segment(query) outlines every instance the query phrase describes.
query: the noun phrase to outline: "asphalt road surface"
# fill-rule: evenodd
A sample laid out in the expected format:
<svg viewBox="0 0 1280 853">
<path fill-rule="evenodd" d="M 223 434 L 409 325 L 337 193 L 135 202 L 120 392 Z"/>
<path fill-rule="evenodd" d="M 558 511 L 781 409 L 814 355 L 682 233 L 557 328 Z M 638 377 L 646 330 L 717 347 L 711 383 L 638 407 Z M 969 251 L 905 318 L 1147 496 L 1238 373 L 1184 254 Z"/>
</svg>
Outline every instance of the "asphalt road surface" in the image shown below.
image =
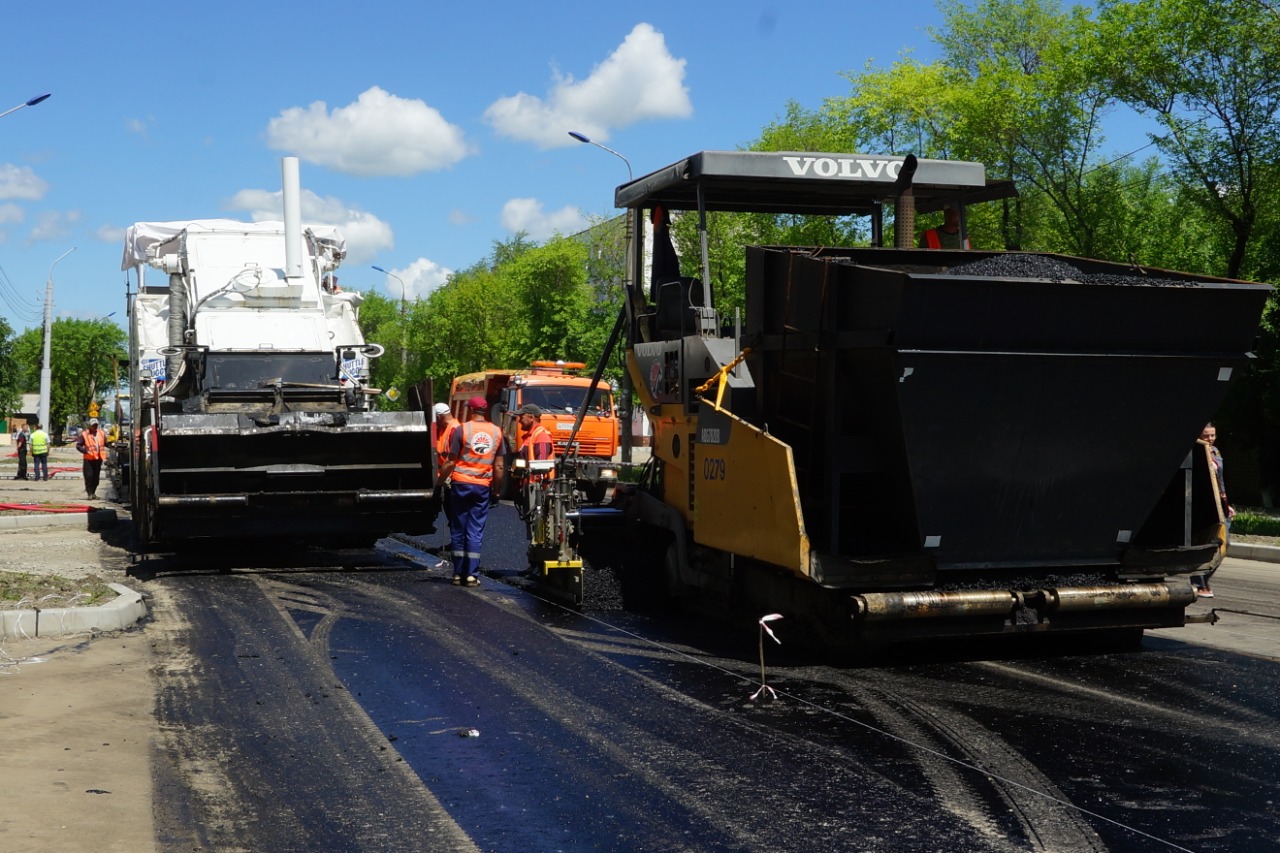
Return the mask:
<svg viewBox="0 0 1280 853">
<path fill-rule="evenodd" d="M 952 643 L 864 666 L 842 666 L 795 657 L 786 645 L 767 647 L 767 677 L 778 701 L 750 700 L 760 684 L 758 637 L 678 614 L 640 616 L 619 610 L 571 611 L 508 583 L 524 557 L 513 512 L 500 508 L 481 563 L 492 573 L 478 590 L 452 587 L 446 574 L 390 552 L 215 556 L 154 561 L 152 588 L 174 618 L 156 640 L 162 731 L 157 820 L 164 850 L 377 851 L 1247 851 L 1276 849 L 1280 838 L 1275 792 L 1280 789 L 1280 588 L 1271 565 L 1230 561 L 1214 582 L 1218 597 L 1193 609 L 1222 611 L 1219 623 L 1149 634 L 1137 652 L 1040 648 L 1034 656 L 1010 655 L 1007 647 Z"/>
</svg>

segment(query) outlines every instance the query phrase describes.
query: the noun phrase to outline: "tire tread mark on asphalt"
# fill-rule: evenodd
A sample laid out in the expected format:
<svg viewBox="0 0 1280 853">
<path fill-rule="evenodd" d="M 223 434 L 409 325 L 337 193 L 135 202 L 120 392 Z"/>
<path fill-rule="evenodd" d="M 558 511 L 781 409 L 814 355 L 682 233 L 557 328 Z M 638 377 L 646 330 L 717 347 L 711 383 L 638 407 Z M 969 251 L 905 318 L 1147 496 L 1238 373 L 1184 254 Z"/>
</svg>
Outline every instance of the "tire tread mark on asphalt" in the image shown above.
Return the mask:
<svg viewBox="0 0 1280 853">
<path fill-rule="evenodd" d="M 459 661 L 482 670 L 549 719 L 561 722 L 585 739 L 590 745 L 729 837 L 737 839 L 746 850 L 788 849 L 796 840 L 776 821 L 779 814 L 796 809 L 793 801 L 777 795 L 768 781 L 744 776 L 722 763 L 709 761 L 701 754 L 667 743 L 656 753 L 652 735 L 600 706 L 588 704 L 528 667 L 519 675 L 491 668 L 495 655 L 506 656 L 507 651 L 485 646 L 441 617 L 424 612 L 422 601 L 398 591 L 369 587 L 367 592 L 395 605 L 408 625 L 427 632 Z M 761 753 L 800 739 L 764 725 L 733 716 L 595 652 L 585 652 L 605 665 L 638 681 L 641 686 L 713 719 L 717 726 L 728 724 L 751 736 Z M 927 819 L 917 815 L 918 828 L 908 824 L 907 817 L 915 811 L 904 806 L 899 813 L 875 815 L 894 831 L 928 834 Z M 855 771 L 849 752 L 833 752 L 839 766 L 827 766 L 831 773 Z M 503 612 L 519 618 L 540 631 L 549 627 L 517 608 L 502 607 Z M 865 789 L 866 777 L 884 778 L 879 774 L 858 765 L 859 780 L 851 780 L 847 790 Z M 814 833 L 831 816 L 813 811 L 807 822 Z M 725 808 L 712 808 L 689 794 L 692 789 L 704 796 L 712 790 L 711 801 L 727 804 Z M 903 806 L 903 796 L 920 796 L 900 789 L 893 793 L 899 806 Z M 579 642 L 567 643 L 562 635 L 560 640 L 576 647 L 574 654 L 583 654 Z M 501 606 L 485 596 L 480 599 L 490 606 Z M 751 810 L 741 809 L 742 802 L 752 802 Z M 805 739 L 805 748 L 812 750 L 816 744 Z M 837 843 L 847 843 L 847 836 L 841 834 Z M 997 845 L 992 851 L 1013 850 Z M 550 633 L 561 634 L 560 628 L 552 628 Z"/>
<path fill-rule="evenodd" d="M 975 723 L 893 693 L 888 700 L 877 698 L 875 690 L 841 677 L 836 679 L 844 689 L 857 687 L 857 703 L 874 716 L 878 724 L 909 744 L 930 741 L 942 753 L 941 743 L 949 744 L 972 763 L 997 769 L 990 756 L 999 753 L 999 775 L 1016 784 L 1010 785 L 986 776 L 998 795 L 1018 817 L 1026 842 L 1010 843 L 980 797 L 971 796 L 973 788 L 959 771 L 960 765 L 917 752 L 919 765 L 946 809 L 994 844 L 1014 853 L 1030 849 L 1058 853 L 1098 853 L 1107 847 L 1053 783 L 1006 743 Z M 606 655 L 610 652 L 608 640 L 589 632 L 562 628 L 551 629 L 572 638 L 587 648 Z M 748 682 L 756 670 L 744 665 L 730 666 L 720 660 L 717 667 L 736 670 Z M 675 649 L 656 656 L 669 659 L 683 654 L 687 660 L 696 654 Z M 631 672 L 635 677 L 650 680 L 656 688 L 672 689 L 641 673 Z M 636 647 L 628 643 L 623 653 L 637 655 Z M 970 747 L 975 737 L 982 745 L 981 750 Z M 680 694 L 687 702 L 701 704 L 696 700 Z M 909 719 L 902 713 L 905 709 L 916 719 Z M 963 730 L 971 731 L 974 736 L 961 736 Z"/>
<path fill-rule="evenodd" d="M 226 770 L 229 758 L 223 750 L 208 747 L 219 742 L 215 726 L 198 727 L 173 721 L 180 714 L 185 698 L 200 693 L 198 663 L 190 642 L 193 626 L 183 617 L 182 594 L 163 584 L 152 584 L 152 621 L 147 630 L 153 638 L 154 679 L 157 685 L 156 714 L 161 737 L 153 776 L 158 789 L 156 797 L 156 829 L 159 843 L 163 849 L 220 850 L 229 853 L 248 853 L 248 848 L 218 837 L 217 829 L 243 818 L 230 791 L 234 790 Z"/>
<path fill-rule="evenodd" d="M 347 715 L 360 721 L 372 747 L 393 752 L 399 760 L 389 765 L 402 776 L 403 783 L 418 790 L 419 796 L 425 800 L 425 814 L 433 838 L 447 843 L 450 853 L 479 853 L 479 849 L 410 766 L 386 739 L 374 721 L 345 689 L 337 693 L 345 699 Z M 341 602 L 312 588 L 306 588 L 305 593 L 317 608 L 311 612 L 324 613 L 308 638 L 289 612 L 291 597 L 304 592 L 299 587 L 257 575 L 254 580 L 288 626 L 300 640 L 310 646 L 318 662 L 322 662 L 334 684 L 340 681 L 328 661 L 332 659 L 329 640 L 333 626 L 341 619 L 349 616 Z"/>
<path fill-rule="evenodd" d="M 1189 706 L 1199 710 L 1193 712 L 1170 707 L 1146 697 L 1131 697 L 1122 695 L 1113 690 L 1065 680 L 1061 675 L 1050 675 L 1032 671 L 1027 665 L 1017 666 L 1005 662 L 986 661 L 975 664 L 992 670 L 1007 678 L 1035 683 L 1079 702 L 1074 714 L 1083 720 L 1093 716 L 1102 721 L 1113 720 L 1114 715 L 1104 710 L 1104 706 L 1121 707 L 1147 717 L 1156 715 L 1178 729 L 1204 731 L 1207 719 L 1216 734 L 1245 743 L 1272 748 L 1280 746 L 1280 736 L 1272 716 L 1241 707 L 1239 703 L 1210 691 L 1184 685 L 1183 694 Z M 1131 675 L 1127 687 L 1135 688 Z"/>
<path fill-rule="evenodd" d="M 321 661 L 290 619 L 284 620 L 252 575 L 236 575 L 167 578 L 157 587 L 176 591 L 170 600 L 182 604 L 189 618 L 175 633 L 173 645 L 190 665 L 162 673 L 157 709 L 174 773 L 192 799 L 181 811 L 167 812 L 165 829 L 174 839 L 165 849 L 309 851 L 451 851 L 468 850 L 466 837 L 433 835 L 421 782 L 414 777 L 410 787 L 396 777 L 397 756 L 382 736 L 352 713 L 355 700 L 337 687 L 327 660 Z M 247 646 L 265 653 L 245 659 L 234 651 Z M 184 815 L 195 822 L 183 826 Z"/>
<path fill-rule="evenodd" d="M 651 737 L 602 708 L 582 702 L 578 696 L 565 692 L 555 683 L 526 668 L 520 676 L 491 666 L 496 650 L 483 648 L 477 640 L 460 632 L 446 630 L 448 622 L 423 613 L 421 601 L 384 590 L 369 591 L 390 602 L 400 600 L 406 624 L 429 633 L 458 661 L 482 670 L 547 718 L 575 731 L 594 748 L 639 777 L 645 782 L 749 849 L 761 841 L 763 826 L 758 830 L 743 829 L 744 815 L 725 814 L 705 807 L 695 798 L 689 796 L 687 787 L 674 781 L 681 776 L 698 777 L 706 784 L 718 783 L 741 791 L 754 785 L 754 780 L 733 777 L 727 767 L 706 763 L 702 756 L 683 750 L 673 750 L 669 744 L 662 754 L 653 752 Z M 513 613 L 533 626 L 538 623 L 522 613 Z M 651 762 L 646 767 L 637 760 L 638 755 L 647 757 Z M 654 768 L 664 764 L 668 766 L 662 772 Z"/>
<path fill-rule="evenodd" d="M 899 697 L 901 706 L 925 722 L 971 763 L 990 770 L 987 781 L 1018 817 L 1028 841 L 1036 845 L 1033 849 L 1055 853 L 1105 853 L 1107 848 L 1104 842 L 1080 816 L 1080 812 L 1057 786 L 1031 762 L 1003 739 L 964 715 L 936 704 L 926 705 Z"/>
<path fill-rule="evenodd" d="M 931 704 L 924 704 L 885 687 L 872 686 L 839 672 L 828 673 L 823 681 L 850 691 L 850 701 L 873 715 L 876 725 L 912 748 L 908 751 L 946 810 L 995 844 L 1005 844 L 1010 852 L 1032 850 L 1053 853 L 1096 853 L 1107 848 L 1081 819 L 1078 810 L 1070 806 L 1063 807 L 1049 797 L 1065 803 L 1065 799 L 1051 782 L 1006 744 L 970 720 L 963 720 Z M 1010 841 L 971 780 L 977 772 L 967 764 L 989 769 L 993 775 L 982 776 L 996 795 L 1012 809 L 1024 838 L 1019 842 Z M 962 763 L 945 759 L 947 745 L 964 756 Z M 1006 779 L 1017 784 L 1005 784 Z"/>
</svg>

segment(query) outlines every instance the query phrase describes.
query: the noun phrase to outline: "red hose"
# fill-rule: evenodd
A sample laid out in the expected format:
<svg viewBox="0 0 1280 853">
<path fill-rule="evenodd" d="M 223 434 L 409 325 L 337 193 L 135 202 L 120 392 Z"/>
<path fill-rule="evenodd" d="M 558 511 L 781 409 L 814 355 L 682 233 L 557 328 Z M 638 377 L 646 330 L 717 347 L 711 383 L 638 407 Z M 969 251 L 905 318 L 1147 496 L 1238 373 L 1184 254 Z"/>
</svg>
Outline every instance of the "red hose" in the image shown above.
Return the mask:
<svg viewBox="0 0 1280 853">
<path fill-rule="evenodd" d="M 68 504 L 24 503 L 0 503 L 0 511 L 11 510 L 50 513 L 73 513 L 90 511 L 94 508 L 88 505 Z"/>
</svg>

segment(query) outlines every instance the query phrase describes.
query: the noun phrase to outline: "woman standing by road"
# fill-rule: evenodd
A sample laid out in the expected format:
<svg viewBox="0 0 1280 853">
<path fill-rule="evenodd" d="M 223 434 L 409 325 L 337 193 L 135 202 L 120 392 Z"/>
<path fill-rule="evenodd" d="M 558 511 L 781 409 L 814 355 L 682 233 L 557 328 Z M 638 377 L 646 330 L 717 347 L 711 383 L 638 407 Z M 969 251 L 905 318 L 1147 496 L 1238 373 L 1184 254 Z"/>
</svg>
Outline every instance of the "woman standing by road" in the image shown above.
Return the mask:
<svg viewBox="0 0 1280 853">
<path fill-rule="evenodd" d="M 1199 441 L 1207 446 L 1208 451 L 1213 467 L 1214 480 L 1220 503 L 1226 530 L 1225 535 L 1229 536 L 1231 522 L 1235 514 L 1234 508 L 1230 505 L 1225 487 L 1224 468 L 1224 462 L 1222 454 L 1216 446 L 1216 425 L 1210 421 L 1203 429 Z M 1209 581 L 1211 573 L 1201 576 L 1198 592 L 1199 597 L 1206 598 L 1214 597 Z"/>
</svg>

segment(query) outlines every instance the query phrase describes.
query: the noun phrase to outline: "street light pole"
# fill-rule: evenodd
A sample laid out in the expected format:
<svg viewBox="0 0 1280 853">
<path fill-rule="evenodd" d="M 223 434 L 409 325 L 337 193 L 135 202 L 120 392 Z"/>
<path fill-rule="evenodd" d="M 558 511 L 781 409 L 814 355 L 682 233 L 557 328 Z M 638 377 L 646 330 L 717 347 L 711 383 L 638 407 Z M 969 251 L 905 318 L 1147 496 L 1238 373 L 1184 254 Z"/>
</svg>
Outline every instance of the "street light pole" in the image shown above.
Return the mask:
<svg viewBox="0 0 1280 853">
<path fill-rule="evenodd" d="M 37 105 L 50 97 L 52 93 L 48 93 L 33 98 L 25 102 L 0 113 L 0 117 L 4 117 L 25 107 L 29 107 Z"/>
<path fill-rule="evenodd" d="M 44 309 L 43 359 L 40 375 L 40 385 L 38 409 L 38 418 L 40 425 L 48 431 L 51 427 L 50 421 L 51 367 L 51 336 L 53 293 L 53 270 L 57 263 L 77 249 L 73 247 L 56 259 L 51 265 L 46 285 L 46 295 Z"/>
<path fill-rule="evenodd" d="M 630 181 L 634 179 L 631 165 L 627 159 L 620 153 L 589 138 L 584 134 L 574 131 L 567 132 L 571 137 L 580 142 L 593 145 L 612 154 L 622 160 L 626 165 Z"/>
<path fill-rule="evenodd" d="M 401 336 L 401 361 L 403 381 L 408 382 L 407 371 L 407 328 L 406 323 L 407 297 L 405 284 L 401 278 L 378 266 L 372 265 L 373 269 L 397 280 L 401 286 L 400 314 Z"/>
<path fill-rule="evenodd" d="M 631 409 L 633 393 L 632 382 L 628 367 L 624 364 L 621 382 L 619 388 L 625 402 L 625 409 L 627 413 L 627 422 L 620 432 L 620 458 L 623 463 L 631 463 L 633 454 L 632 425 L 633 418 Z M 632 168 L 628 159 L 618 152 L 593 140 L 579 132 L 569 130 L 568 134 L 577 141 L 595 146 L 621 159 L 627 167 L 629 181 L 634 180 Z M 636 224 L 633 220 L 633 211 L 629 207 L 626 212 L 626 229 L 627 245 L 631 246 L 632 230 Z M 631 271 L 630 256 L 627 260 L 627 271 L 624 275 L 624 284 L 628 279 Z M 624 287 L 625 299 L 631 299 L 630 287 Z"/>
</svg>

